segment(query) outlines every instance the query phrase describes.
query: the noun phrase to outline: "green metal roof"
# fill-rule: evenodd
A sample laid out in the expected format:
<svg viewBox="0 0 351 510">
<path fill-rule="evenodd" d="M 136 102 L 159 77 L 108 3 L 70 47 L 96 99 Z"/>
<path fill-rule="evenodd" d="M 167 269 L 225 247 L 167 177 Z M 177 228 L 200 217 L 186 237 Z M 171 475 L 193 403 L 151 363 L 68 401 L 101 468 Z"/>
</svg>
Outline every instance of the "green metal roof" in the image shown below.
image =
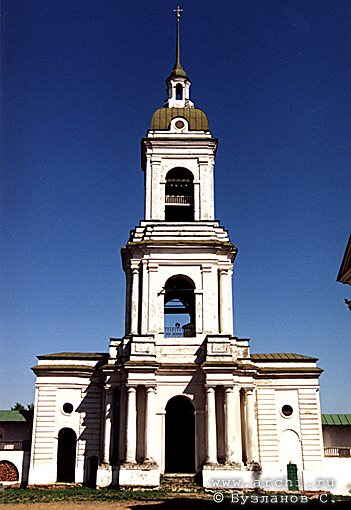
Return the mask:
<svg viewBox="0 0 351 510">
<path fill-rule="evenodd" d="M 33 415 L 33 412 L 28 410 L 18 411 L 20 410 L 0 410 L 0 422 L 27 422 L 29 418 Z"/>
<path fill-rule="evenodd" d="M 288 361 L 309 361 L 313 362 L 318 361 L 318 358 L 297 354 L 291 353 L 255 353 L 250 356 L 253 361 L 265 361 L 270 362 L 275 361 L 273 362 Z"/>
<path fill-rule="evenodd" d="M 58 352 L 60 353 L 55 353 L 44 355 L 38 355 L 37 358 L 42 360 L 43 359 L 82 359 L 89 360 L 87 359 L 98 360 L 109 355 L 107 354 L 109 353 L 102 353 L 80 352 Z"/>
<path fill-rule="evenodd" d="M 189 129 L 192 130 L 208 131 L 209 129 L 208 120 L 206 114 L 201 110 L 197 108 L 160 108 L 154 112 L 150 128 L 152 130 L 168 130 L 171 120 L 176 117 L 182 117 L 186 119 L 189 123 Z"/>
<path fill-rule="evenodd" d="M 351 424 L 351 414 L 322 414 L 322 425 L 346 425 L 350 426 Z"/>
</svg>

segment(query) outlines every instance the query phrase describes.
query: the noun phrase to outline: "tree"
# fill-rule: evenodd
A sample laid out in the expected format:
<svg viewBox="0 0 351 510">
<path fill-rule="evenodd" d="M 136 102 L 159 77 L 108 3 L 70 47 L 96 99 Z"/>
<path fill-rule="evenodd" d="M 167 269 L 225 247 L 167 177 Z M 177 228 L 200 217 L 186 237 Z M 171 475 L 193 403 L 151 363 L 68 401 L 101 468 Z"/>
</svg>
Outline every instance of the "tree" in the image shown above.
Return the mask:
<svg viewBox="0 0 351 510">
<path fill-rule="evenodd" d="M 25 408 L 21 403 L 17 402 L 11 407 L 11 410 L 17 410 L 21 411 L 26 409 Z"/>
<path fill-rule="evenodd" d="M 30 411 L 34 410 L 34 404 L 32 403 L 27 405 L 27 408 L 22 404 L 18 402 L 16 402 L 11 408 L 11 410 L 19 410 L 17 411 L 30 410 Z"/>
</svg>

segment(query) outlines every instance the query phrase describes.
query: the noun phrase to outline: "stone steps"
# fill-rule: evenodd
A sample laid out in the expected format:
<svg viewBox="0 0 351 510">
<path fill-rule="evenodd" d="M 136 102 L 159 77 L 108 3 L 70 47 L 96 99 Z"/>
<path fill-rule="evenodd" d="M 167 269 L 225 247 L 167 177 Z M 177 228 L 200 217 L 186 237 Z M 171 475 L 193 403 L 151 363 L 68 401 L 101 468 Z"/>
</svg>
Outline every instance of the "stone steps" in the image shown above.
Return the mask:
<svg viewBox="0 0 351 510">
<path fill-rule="evenodd" d="M 179 493 L 179 492 L 186 493 L 197 493 L 202 491 L 203 489 L 201 485 L 199 485 L 197 475 L 192 473 L 176 473 L 174 474 L 167 474 L 161 475 L 160 482 L 160 489 L 165 490 L 172 492 Z"/>
</svg>

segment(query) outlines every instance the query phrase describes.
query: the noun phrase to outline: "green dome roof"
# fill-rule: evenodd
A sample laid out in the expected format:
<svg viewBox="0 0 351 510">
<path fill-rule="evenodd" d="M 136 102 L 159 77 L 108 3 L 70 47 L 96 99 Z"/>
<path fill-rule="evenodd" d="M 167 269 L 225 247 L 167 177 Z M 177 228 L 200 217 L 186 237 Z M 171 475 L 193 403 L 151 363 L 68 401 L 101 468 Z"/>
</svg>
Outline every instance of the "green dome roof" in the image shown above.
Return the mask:
<svg viewBox="0 0 351 510">
<path fill-rule="evenodd" d="M 182 117 L 186 119 L 189 123 L 189 130 L 193 130 L 208 131 L 209 129 L 208 120 L 206 114 L 202 110 L 195 108 L 159 108 L 154 112 L 151 123 L 150 130 L 168 130 L 170 125 L 171 120 L 176 117 Z"/>
</svg>

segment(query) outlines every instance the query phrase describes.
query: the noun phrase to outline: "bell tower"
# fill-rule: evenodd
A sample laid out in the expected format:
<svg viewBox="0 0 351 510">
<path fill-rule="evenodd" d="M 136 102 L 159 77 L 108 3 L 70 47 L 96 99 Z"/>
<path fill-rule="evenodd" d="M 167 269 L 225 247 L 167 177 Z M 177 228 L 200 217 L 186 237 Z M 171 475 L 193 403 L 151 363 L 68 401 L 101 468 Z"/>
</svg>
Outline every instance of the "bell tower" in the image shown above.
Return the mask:
<svg viewBox="0 0 351 510">
<path fill-rule="evenodd" d="M 291 353 L 250 354 L 248 339 L 235 337 L 233 333 L 232 296 L 232 269 L 237 250 L 230 241 L 228 234 L 215 218 L 213 177 L 217 143 L 210 130 L 206 114 L 190 101 L 190 81 L 180 62 L 180 7 L 176 11 L 176 62 L 167 81 L 168 98 L 163 106 L 154 112 L 149 128 L 141 143 L 145 190 L 145 212 L 140 224 L 131 231 L 128 242 L 122 249 L 122 260 L 126 278 L 125 335 L 121 338 L 111 339 L 109 353 L 74 353 L 64 352 L 38 356 L 38 364 L 33 369 L 37 376 L 30 483 L 52 483 L 63 481 L 95 483 L 99 486 L 159 486 L 162 476 L 201 475 L 203 486 L 215 489 L 214 480 L 234 481 L 232 488 L 259 488 L 258 480 L 290 480 L 288 472 L 298 473 L 304 487 L 313 487 L 317 478 L 328 479 L 327 475 L 320 475 L 323 453 L 320 415 L 318 378 L 322 370 L 316 366 L 317 358 Z M 57 459 L 68 459 L 71 467 L 67 472 Z M 68 451 L 62 438 L 67 432 L 72 440 Z"/>
<path fill-rule="evenodd" d="M 208 335 L 226 335 L 229 339 L 233 334 L 232 305 L 232 267 L 236 252 L 226 232 L 215 219 L 214 208 L 214 166 L 218 140 L 211 135 L 206 114 L 190 101 L 190 81 L 180 62 L 180 7 L 176 11 L 176 62 L 166 82 L 168 95 L 165 105 L 154 112 L 149 130 L 142 142 L 142 166 L 145 176 L 145 215 L 139 226 L 132 232 L 128 243 L 122 250 L 123 267 L 126 274 L 126 337 L 146 336 L 153 339 L 157 361 L 195 361 L 198 357 L 198 351 Z"/>
</svg>

